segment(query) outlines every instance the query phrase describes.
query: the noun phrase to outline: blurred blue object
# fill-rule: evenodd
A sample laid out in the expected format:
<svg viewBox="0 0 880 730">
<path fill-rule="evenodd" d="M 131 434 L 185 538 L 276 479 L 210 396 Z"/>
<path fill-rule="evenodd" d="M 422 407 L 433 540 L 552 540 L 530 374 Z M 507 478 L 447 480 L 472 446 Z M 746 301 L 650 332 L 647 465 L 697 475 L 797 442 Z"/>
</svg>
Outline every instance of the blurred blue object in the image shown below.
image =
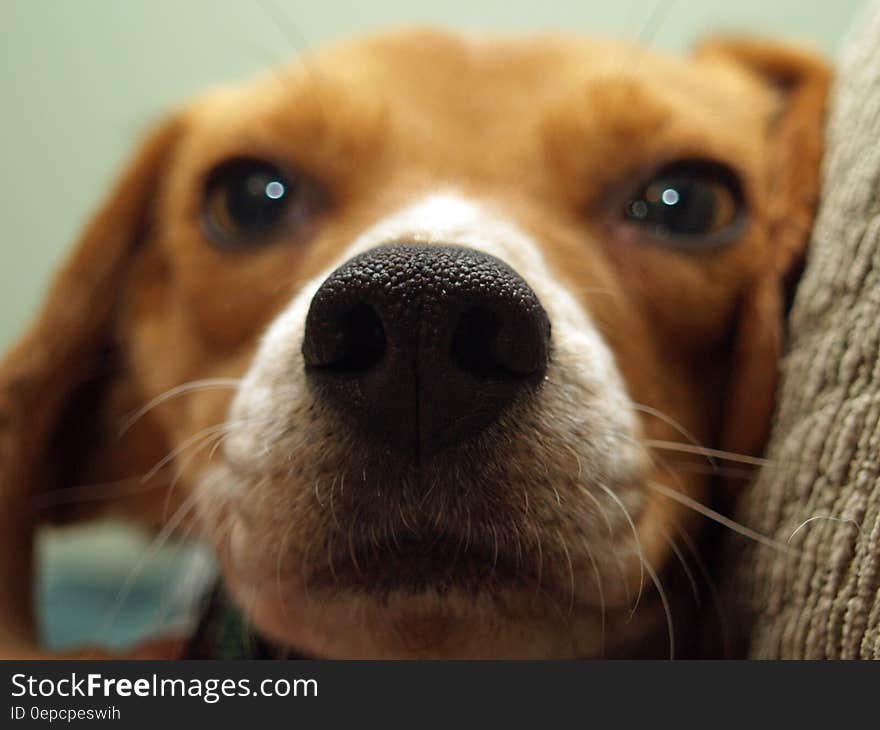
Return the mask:
<svg viewBox="0 0 880 730">
<path fill-rule="evenodd" d="M 194 543 L 169 543 L 156 550 L 151 549 L 150 540 L 140 533 L 121 525 L 92 525 L 83 527 L 44 530 L 39 537 L 37 551 L 38 572 L 37 593 L 38 620 L 44 645 L 54 651 L 94 643 L 113 649 L 121 649 L 153 636 L 190 630 L 196 620 L 201 598 L 214 581 L 216 569 L 208 550 Z"/>
</svg>

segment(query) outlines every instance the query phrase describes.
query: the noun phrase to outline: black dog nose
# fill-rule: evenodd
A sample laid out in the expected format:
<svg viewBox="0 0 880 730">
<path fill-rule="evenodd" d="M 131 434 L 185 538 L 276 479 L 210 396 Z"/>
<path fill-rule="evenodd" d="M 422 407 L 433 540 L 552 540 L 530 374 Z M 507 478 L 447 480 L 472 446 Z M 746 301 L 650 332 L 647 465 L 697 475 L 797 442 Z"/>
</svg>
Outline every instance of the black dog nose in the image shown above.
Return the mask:
<svg viewBox="0 0 880 730">
<path fill-rule="evenodd" d="M 547 367 L 550 324 L 538 297 L 514 270 L 493 256 L 464 247 L 396 244 L 377 247 L 344 263 L 325 280 L 311 301 L 302 349 L 310 384 L 323 401 L 375 443 L 419 461 L 473 436 L 492 423 L 517 396 L 541 383 Z"/>
</svg>

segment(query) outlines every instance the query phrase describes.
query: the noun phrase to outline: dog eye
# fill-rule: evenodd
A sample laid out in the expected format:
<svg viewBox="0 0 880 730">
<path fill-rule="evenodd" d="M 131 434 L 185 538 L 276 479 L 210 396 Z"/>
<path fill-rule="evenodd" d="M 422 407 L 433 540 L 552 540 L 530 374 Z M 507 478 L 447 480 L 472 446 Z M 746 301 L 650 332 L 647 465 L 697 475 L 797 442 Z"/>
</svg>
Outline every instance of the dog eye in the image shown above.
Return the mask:
<svg viewBox="0 0 880 730">
<path fill-rule="evenodd" d="M 737 233 L 743 218 L 741 186 L 735 174 L 724 166 L 703 162 L 684 162 L 668 166 L 653 175 L 625 204 L 624 217 L 629 224 L 640 227 L 653 237 L 688 247 L 725 243 Z"/>
<path fill-rule="evenodd" d="M 307 206 L 302 185 L 272 164 L 257 160 L 234 160 L 221 165 L 210 174 L 207 183 L 204 210 L 205 231 L 215 243 L 225 248 L 242 248 L 263 243 L 278 234 L 305 212 Z"/>
</svg>

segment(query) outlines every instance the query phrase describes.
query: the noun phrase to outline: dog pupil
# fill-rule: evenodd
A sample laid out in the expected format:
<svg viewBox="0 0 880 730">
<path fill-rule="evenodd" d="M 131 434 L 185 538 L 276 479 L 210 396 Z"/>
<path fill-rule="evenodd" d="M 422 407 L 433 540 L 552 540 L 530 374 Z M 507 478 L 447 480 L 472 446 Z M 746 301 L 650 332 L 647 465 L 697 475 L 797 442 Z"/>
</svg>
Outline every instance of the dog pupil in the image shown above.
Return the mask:
<svg viewBox="0 0 880 730">
<path fill-rule="evenodd" d="M 649 228 L 654 235 L 667 237 L 672 236 L 688 236 L 703 235 L 710 232 L 715 215 L 716 200 L 714 187 L 711 182 L 692 176 L 666 176 L 654 180 L 644 189 L 640 197 L 629 202 L 626 211 L 627 217 L 634 222 Z"/>
<path fill-rule="evenodd" d="M 248 170 L 227 188 L 227 208 L 231 219 L 235 221 L 243 232 L 256 233 L 262 232 L 276 224 L 283 213 L 287 202 L 288 186 L 278 173 L 270 167 L 259 167 Z"/>
</svg>

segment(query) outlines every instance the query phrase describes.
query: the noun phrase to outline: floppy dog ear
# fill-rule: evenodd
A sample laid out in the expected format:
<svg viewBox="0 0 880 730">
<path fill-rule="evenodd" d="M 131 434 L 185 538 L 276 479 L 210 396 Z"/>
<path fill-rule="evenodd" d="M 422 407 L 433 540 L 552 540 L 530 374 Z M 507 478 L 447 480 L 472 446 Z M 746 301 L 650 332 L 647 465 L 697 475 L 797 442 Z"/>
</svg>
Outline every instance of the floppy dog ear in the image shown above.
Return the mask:
<svg viewBox="0 0 880 730">
<path fill-rule="evenodd" d="M 79 238 L 75 248 L 53 280 L 36 320 L 0 362 L 0 648 L 32 643 L 34 634 L 31 592 L 32 578 L 33 496 L 46 487 L 53 464 L 51 445 L 68 402 L 99 365 L 118 295 L 119 285 L 131 253 L 149 226 L 157 186 L 179 132 L 180 122 L 171 120 L 147 138 Z"/>
<path fill-rule="evenodd" d="M 755 77 L 779 93 L 779 110 L 767 129 L 769 137 L 767 171 L 770 181 L 767 206 L 769 247 L 759 275 L 741 300 L 721 441 L 723 448 L 740 453 L 760 455 L 769 435 L 784 343 L 784 322 L 790 299 L 802 268 L 819 194 L 824 131 L 825 107 L 831 79 L 830 68 L 820 59 L 811 53 L 757 41 L 716 39 L 705 43 L 697 50 L 700 57 L 732 65 Z"/>
</svg>

